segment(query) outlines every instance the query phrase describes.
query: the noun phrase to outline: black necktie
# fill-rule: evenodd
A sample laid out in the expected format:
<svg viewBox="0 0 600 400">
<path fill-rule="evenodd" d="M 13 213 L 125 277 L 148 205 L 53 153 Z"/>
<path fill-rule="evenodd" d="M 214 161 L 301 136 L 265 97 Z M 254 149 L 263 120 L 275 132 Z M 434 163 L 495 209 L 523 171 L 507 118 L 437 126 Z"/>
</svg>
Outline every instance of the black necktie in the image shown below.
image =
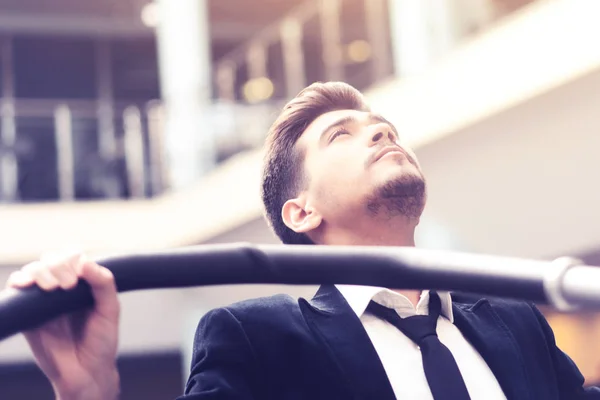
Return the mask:
<svg viewBox="0 0 600 400">
<path fill-rule="evenodd" d="M 371 301 L 367 309 L 376 316 L 389 322 L 395 326 L 420 347 L 425 375 L 434 399 L 439 400 L 457 400 L 470 399 L 466 386 L 452 353 L 439 339 L 436 332 L 437 319 L 440 313 L 441 304 L 437 293 L 430 291 L 429 310 L 429 315 L 417 315 L 405 318 L 400 317 L 396 311 Z"/>
</svg>

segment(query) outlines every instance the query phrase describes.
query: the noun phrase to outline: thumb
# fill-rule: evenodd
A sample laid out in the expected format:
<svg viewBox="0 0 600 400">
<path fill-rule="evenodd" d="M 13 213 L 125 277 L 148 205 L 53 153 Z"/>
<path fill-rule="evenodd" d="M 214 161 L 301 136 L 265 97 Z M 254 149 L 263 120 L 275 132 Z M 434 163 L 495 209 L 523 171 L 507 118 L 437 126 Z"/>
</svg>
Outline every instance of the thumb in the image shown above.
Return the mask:
<svg viewBox="0 0 600 400">
<path fill-rule="evenodd" d="M 97 264 L 92 261 L 83 261 L 80 265 L 79 277 L 85 280 L 90 285 L 95 302 L 95 312 L 101 316 L 114 321 L 119 321 L 120 306 L 117 295 L 117 291 L 114 276 L 110 270 Z"/>
</svg>

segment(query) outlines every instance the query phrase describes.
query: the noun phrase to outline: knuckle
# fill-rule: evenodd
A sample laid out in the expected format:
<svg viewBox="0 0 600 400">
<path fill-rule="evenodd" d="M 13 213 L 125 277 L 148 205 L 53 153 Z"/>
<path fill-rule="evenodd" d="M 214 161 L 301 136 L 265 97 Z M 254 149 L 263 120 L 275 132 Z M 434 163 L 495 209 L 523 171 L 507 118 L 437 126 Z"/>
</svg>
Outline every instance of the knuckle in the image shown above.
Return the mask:
<svg viewBox="0 0 600 400">
<path fill-rule="evenodd" d="M 13 280 L 19 277 L 19 275 L 23 272 L 20 270 L 15 270 L 17 271 L 13 271 L 9 274 L 8 281 Z"/>
<path fill-rule="evenodd" d="M 57 263 L 53 264 L 49 264 L 47 268 L 50 272 L 55 273 L 59 273 L 70 270 L 69 269 L 69 265 L 65 263 Z"/>
<path fill-rule="evenodd" d="M 110 270 L 106 268 L 102 267 L 100 270 L 102 280 L 108 284 L 114 284 L 115 280 L 114 276 Z"/>
<path fill-rule="evenodd" d="M 63 287 L 65 289 L 71 289 L 75 287 L 77 283 L 77 281 L 73 280 L 67 280 L 69 281 L 65 281 L 61 282 L 61 287 Z"/>
<path fill-rule="evenodd" d="M 7 280 L 6 285 L 8 287 L 12 286 L 16 282 L 18 281 L 21 273 L 22 272 L 18 270 L 16 271 L 11 272 Z"/>
<path fill-rule="evenodd" d="M 30 273 L 31 278 L 37 283 L 38 283 L 45 280 L 47 275 L 46 276 L 46 271 L 41 269 L 36 269 Z"/>
<path fill-rule="evenodd" d="M 43 289 L 49 291 L 57 288 L 58 286 L 57 284 L 49 282 L 41 281 L 35 283 Z"/>
<path fill-rule="evenodd" d="M 21 269 L 21 271 L 30 272 L 36 270 L 40 268 L 42 264 L 40 261 L 35 261 L 24 265 Z"/>
<path fill-rule="evenodd" d="M 114 275 L 109 269 L 105 268 L 104 269 L 105 273 L 108 281 L 114 281 L 115 279 Z"/>
</svg>

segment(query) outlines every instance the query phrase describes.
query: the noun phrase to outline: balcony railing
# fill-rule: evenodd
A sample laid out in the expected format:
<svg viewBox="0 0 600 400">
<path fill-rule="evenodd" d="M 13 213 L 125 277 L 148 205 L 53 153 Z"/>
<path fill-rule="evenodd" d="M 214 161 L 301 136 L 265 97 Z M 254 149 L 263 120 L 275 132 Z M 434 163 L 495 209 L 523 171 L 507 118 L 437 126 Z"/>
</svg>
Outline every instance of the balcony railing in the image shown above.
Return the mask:
<svg viewBox="0 0 600 400">
<path fill-rule="evenodd" d="M 65 201 L 93 199 L 143 198 L 161 193 L 169 187 L 169 151 L 164 136 L 164 111 L 160 102 L 118 103 L 105 94 L 94 100 L 46 99 L 15 99 L 9 68 L 10 47 L 3 46 L 2 98 L 0 104 L 0 202 Z M 307 2 L 260 32 L 216 62 L 214 68 L 215 101 L 203 111 L 214 135 L 217 163 L 240 151 L 260 145 L 283 100 L 290 98 L 311 81 L 344 80 L 361 90 L 392 75 L 393 69 L 388 0 L 319 0 Z M 481 0 L 474 2 L 448 0 L 460 37 L 466 37 L 532 0 Z M 477 10 L 467 4 L 480 6 Z"/>
<path fill-rule="evenodd" d="M 391 75 L 393 71 L 388 9 L 388 0 L 315 0 L 307 1 L 242 44 L 216 62 L 215 75 L 216 97 L 223 100 L 256 103 L 272 98 L 284 99 L 293 97 L 309 83 L 316 81 L 343 80 L 358 88 L 363 89 Z"/>
<path fill-rule="evenodd" d="M 163 131 L 164 111 L 159 101 L 142 104 L 117 104 L 111 109 L 92 101 L 20 100 L 13 103 L 4 102 L 1 109 L 2 140 L 0 144 L 0 198 L 2 202 L 63 201 L 94 199 L 145 198 L 161 193 L 168 188 L 167 160 Z M 259 146 L 280 104 L 272 103 L 250 106 L 240 104 L 214 103 L 204 112 L 214 129 L 218 163 L 241 151 Z"/>
</svg>

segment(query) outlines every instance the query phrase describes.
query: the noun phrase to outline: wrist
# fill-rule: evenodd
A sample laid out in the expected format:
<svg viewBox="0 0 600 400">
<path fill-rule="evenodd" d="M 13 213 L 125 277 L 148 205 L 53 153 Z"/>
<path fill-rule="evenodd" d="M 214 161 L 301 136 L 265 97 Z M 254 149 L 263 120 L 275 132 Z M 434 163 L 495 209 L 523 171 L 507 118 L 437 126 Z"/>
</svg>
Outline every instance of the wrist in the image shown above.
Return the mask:
<svg viewBox="0 0 600 400">
<path fill-rule="evenodd" d="M 52 382 L 52 386 L 54 390 L 56 400 L 118 400 L 120 391 L 120 378 L 116 366 L 114 369 L 101 371 L 98 376 L 89 379 L 75 384 L 71 382 Z"/>
</svg>

